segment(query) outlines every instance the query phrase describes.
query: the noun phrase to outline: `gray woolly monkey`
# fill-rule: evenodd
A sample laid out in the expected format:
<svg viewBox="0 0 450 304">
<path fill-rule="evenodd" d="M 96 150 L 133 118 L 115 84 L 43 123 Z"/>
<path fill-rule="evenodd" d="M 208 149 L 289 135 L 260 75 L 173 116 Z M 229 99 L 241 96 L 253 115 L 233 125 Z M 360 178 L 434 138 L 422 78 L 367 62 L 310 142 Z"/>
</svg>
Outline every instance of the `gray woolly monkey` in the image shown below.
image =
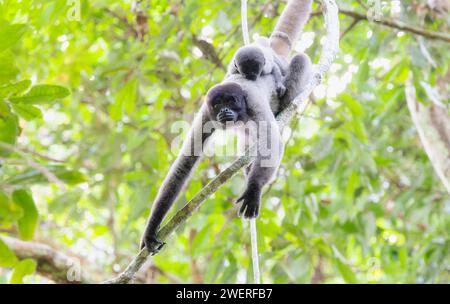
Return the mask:
<svg viewBox="0 0 450 304">
<path fill-rule="evenodd" d="M 283 77 L 286 74 L 287 64 L 284 59 L 279 57 L 270 46 L 269 38 L 260 36 L 261 37 L 256 38 L 254 43 L 242 47 L 238 49 L 228 67 L 228 75 L 239 74 L 250 80 L 256 80 L 259 76 L 271 74 L 274 77 L 276 90 L 278 97 L 280 98 L 285 94 L 286 90 L 285 86 L 283 84 Z"/>
<path fill-rule="evenodd" d="M 244 192 L 236 201 L 242 203 L 239 213 L 246 218 L 258 217 L 260 208 L 262 189 L 273 177 L 279 165 L 283 151 L 283 145 L 274 113 L 278 113 L 302 91 L 312 74 L 311 69 L 311 63 L 307 55 L 302 54 L 293 57 L 288 67 L 285 81 L 286 93 L 281 99 L 278 98 L 276 81 L 272 75 L 263 73 L 258 77 L 249 79 L 242 74 L 230 73 L 222 83 L 216 85 L 208 91 L 205 102 L 197 114 L 187 138 L 184 142 L 181 151 L 172 165 L 157 194 L 141 244 L 141 249 L 145 246 L 152 250 L 151 254 L 157 253 L 163 245 L 162 241 L 158 240 L 156 234 L 162 221 L 178 196 L 194 168 L 201 158 L 203 149 L 214 130 L 227 127 L 231 125 L 239 131 L 243 131 L 243 138 L 251 144 L 256 143 L 256 152 L 255 159 L 247 170 L 247 183 Z M 241 130 L 250 123 L 255 127 L 255 132 L 248 132 Z"/>
</svg>

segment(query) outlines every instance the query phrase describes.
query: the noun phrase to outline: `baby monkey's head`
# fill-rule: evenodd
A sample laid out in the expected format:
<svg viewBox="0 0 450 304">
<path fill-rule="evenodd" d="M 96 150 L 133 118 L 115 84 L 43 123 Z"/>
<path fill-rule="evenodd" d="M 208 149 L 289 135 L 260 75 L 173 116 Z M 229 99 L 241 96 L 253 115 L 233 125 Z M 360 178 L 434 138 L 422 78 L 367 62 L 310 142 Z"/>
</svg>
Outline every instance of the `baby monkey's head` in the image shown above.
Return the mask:
<svg viewBox="0 0 450 304">
<path fill-rule="evenodd" d="M 265 58 L 264 54 L 260 48 L 254 46 L 248 45 L 250 46 L 245 46 L 238 49 L 235 56 L 234 63 L 236 68 L 241 75 L 250 80 L 256 80 L 261 74 L 263 70 L 265 63 Z"/>
<path fill-rule="evenodd" d="M 210 89 L 207 94 L 206 99 L 209 115 L 211 120 L 221 122 L 219 123 L 225 124 L 228 122 L 234 122 L 241 121 L 246 122 L 248 116 L 247 113 L 247 94 L 241 87 L 239 84 L 230 82 L 230 83 L 217 84 Z"/>
</svg>

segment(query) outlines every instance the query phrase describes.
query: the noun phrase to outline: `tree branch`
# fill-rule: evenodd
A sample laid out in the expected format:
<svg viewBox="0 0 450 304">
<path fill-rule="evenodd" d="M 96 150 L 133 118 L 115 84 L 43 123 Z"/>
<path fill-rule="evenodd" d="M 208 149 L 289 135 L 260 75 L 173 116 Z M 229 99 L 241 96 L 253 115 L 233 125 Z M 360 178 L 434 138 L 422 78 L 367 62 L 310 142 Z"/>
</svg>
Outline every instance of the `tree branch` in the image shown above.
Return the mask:
<svg viewBox="0 0 450 304">
<path fill-rule="evenodd" d="M 0 238 L 19 259 L 31 258 L 37 262 L 37 272 L 42 275 L 52 280 L 57 283 L 64 283 L 68 284 L 79 283 L 91 283 L 95 282 L 95 279 L 90 277 L 85 273 L 81 273 L 78 275 L 80 280 L 70 280 L 67 275 L 74 271 L 81 271 L 81 269 L 75 269 L 79 263 L 77 258 L 70 257 L 53 249 L 49 246 L 44 244 L 33 242 L 24 241 L 14 238 L 6 236 L 0 236 Z"/>
<path fill-rule="evenodd" d="M 411 79 L 408 79 L 406 85 L 405 92 L 407 104 L 414 124 L 417 130 L 420 140 L 429 159 L 436 173 L 446 189 L 450 195 L 450 118 L 446 108 L 441 108 L 434 104 L 425 106 L 417 101 L 416 92 Z"/>
<path fill-rule="evenodd" d="M 314 75 L 306 86 L 303 92 L 293 100 L 291 104 L 277 116 L 277 120 L 281 128 L 287 125 L 296 112 L 299 110 L 300 114 L 304 112 L 309 103 L 307 100 L 312 91 L 321 81 L 321 80 L 330 67 L 339 49 L 339 29 L 338 8 L 334 0 L 322 0 L 324 7 L 324 15 L 327 31 L 326 41 L 323 48 L 319 62 L 315 67 Z M 237 173 L 242 168 L 251 162 L 252 158 L 247 155 L 239 158 L 219 174 L 193 197 L 190 201 L 169 220 L 165 226 L 161 228 L 157 235 L 158 239 L 164 240 L 192 215 L 210 195 L 217 191 L 220 187 Z M 143 249 L 133 260 L 128 266 L 123 273 L 116 278 L 105 282 L 112 284 L 125 284 L 130 282 L 133 278 L 135 274 L 144 263 L 149 255 L 148 249 Z"/>
<path fill-rule="evenodd" d="M 192 38 L 194 45 L 196 45 L 201 51 L 206 59 L 210 61 L 217 67 L 221 69 L 225 69 L 225 68 L 217 52 L 212 44 L 207 41 L 203 39 L 198 38 L 195 34 L 192 34 Z"/>
<path fill-rule="evenodd" d="M 340 40 L 342 40 L 342 38 L 356 26 L 361 20 L 362 19 L 354 19 L 350 25 L 342 32 L 340 36 Z"/>
<path fill-rule="evenodd" d="M 38 171 L 39 172 L 45 177 L 46 177 L 49 182 L 54 183 L 61 187 L 65 187 L 64 183 L 55 175 L 49 170 L 44 166 L 34 161 L 28 154 L 17 147 L 6 143 L 0 142 L 0 148 L 6 149 L 12 152 L 14 152 L 18 154 L 25 159 L 26 163 L 31 167 Z M 7 160 L 5 159 L 0 159 L 5 162 Z"/>
<path fill-rule="evenodd" d="M 378 23 L 382 25 L 400 30 L 422 36 L 430 39 L 439 40 L 447 42 L 450 42 L 450 34 L 442 32 L 435 32 L 429 31 L 419 27 L 413 25 L 409 25 L 403 22 L 388 18 L 383 17 L 379 20 L 373 20 L 373 22 Z M 363 21 L 361 20 L 369 21 L 369 20 L 366 14 L 340 8 L 339 13 L 353 18 L 357 20 Z M 318 10 L 311 13 L 311 16 L 319 16 L 322 11 Z"/>
</svg>

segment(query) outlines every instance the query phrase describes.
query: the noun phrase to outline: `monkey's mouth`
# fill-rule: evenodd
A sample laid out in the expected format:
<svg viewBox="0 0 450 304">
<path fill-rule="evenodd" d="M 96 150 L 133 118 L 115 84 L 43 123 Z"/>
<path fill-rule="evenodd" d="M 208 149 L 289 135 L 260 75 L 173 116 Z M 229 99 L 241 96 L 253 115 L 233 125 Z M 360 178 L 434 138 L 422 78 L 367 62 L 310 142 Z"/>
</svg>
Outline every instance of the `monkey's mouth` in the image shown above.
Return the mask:
<svg viewBox="0 0 450 304">
<path fill-rule="evenodd" d="M 258 75 L 256 74 L 247 74 L 246 77 L 246 79 L 253 81 L 254 81 L 256 80 Z"/>
</svg>

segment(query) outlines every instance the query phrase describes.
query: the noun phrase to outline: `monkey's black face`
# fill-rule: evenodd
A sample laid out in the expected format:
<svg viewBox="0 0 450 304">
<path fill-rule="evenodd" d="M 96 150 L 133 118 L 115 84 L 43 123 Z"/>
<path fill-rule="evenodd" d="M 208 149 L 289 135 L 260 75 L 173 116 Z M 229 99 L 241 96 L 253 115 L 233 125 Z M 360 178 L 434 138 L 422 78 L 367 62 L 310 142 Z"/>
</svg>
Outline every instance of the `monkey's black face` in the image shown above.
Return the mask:
<svg viewBox="0 0 450 304">
<path fill-rule="evenodd" d="M 239 73 L 249 80 L 256 80 L 261 74 L 263 70 L 265 63 L 265 58 L 263 52 L 259 48 L 252 46 L 244 46 L 237 51 L 234 64 Z"/>
<path fill-rule="evenodd" d="M 226 84 L 219 84 L 210 89 L 207 95 L 207 102 L 210 119 L 217 121 L 223 124 L 230 122 L 245 121 L 247 116 L 247 111 L 246 94 L 238 84 L 232 83 L 228 83 Z"/>
</svg>

